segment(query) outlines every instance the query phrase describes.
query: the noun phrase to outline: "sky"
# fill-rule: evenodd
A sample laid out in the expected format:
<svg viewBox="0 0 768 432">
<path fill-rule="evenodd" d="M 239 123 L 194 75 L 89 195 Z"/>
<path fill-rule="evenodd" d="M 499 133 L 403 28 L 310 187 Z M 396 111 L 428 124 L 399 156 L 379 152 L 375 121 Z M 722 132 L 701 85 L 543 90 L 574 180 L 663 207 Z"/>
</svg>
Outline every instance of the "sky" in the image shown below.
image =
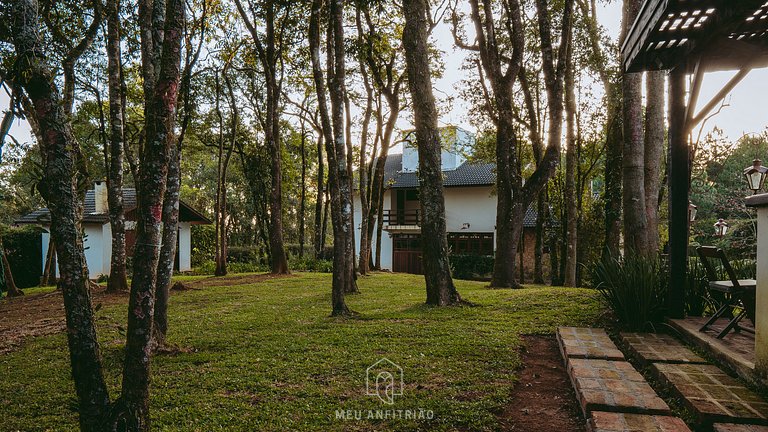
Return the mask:
<svg viewBox="0 0 768 432">
<path fill-rule="evenodd" d="M 768 122 L 768 69 L 753 70 L 731 93 L 726 99 L 727 105 L 719 114 L 704 125 L 704 135 L 715 126 L 722 129 L 726 138 L 736 140 L 744 134 L 757 133 L 764 131 Z M 445 70 L 442 78 L 435 81 L 434 85 L 435 97 L 442 98 L 451 95 L 458 95 L 464 73 L 460 68 L 468 53 L 454 47 L 449 24 L 442 23 L 434 29 L 433 38 L 436 44 L 444 53 Z M 621 1 L 614 0 L 609 4 L 604 5 L 598 13 L 598 20 L 612 38 L 618 39 L 621 17 Z M 455 97 L 449 110 L 443 114 L 440 120 L 441 125 L 457 125 L 472 132 L 467 116 L 470 106 Z M 699 101 L 699 108 L 707 103 L 716 92 L 736 73 L 734 72 L 707 73 L 704 80 Z M 28 142 L 32 140 L 28 126 L 25 121 L 15 120 L 10 133 L 21 142 Z M 0 111 L 8 108 L 8 97 L 4 92 L 0 92 Z M 408 116 L 402 115 L 398 126 L 401 130 L 409 128 Z"/>
</svg>

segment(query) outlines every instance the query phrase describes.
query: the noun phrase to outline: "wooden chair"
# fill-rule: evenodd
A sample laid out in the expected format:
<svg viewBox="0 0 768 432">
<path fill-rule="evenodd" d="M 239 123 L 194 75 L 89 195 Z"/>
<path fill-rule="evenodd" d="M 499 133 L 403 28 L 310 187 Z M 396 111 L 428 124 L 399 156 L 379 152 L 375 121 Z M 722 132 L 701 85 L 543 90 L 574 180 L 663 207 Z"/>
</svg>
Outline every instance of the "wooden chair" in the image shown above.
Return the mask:
<svg viewBox="0 0 768 432">
<path fill-rule="evenodd" d="M 727 313 L 732 318 L 723 330 L 717 335 L 718 339 L 723 338 L 730 330 L 754 332 L 752 330 L 740 326 L 739 322 L 747 315 L 754 321 L 755 304 L 756 280 L 752 279 L 738 279 L 723 250 L 719 248 L 708 246 L 697 247 L 697 252 L 705 269 L 709 283 L 709 289 L 721 292 L 726 294 L 725 302 L 707 322 L 701 327 L 700 331 L 704 331 L 718 319 Z M 709 259 L 719 260 L 729 279 L 730 280 L 718 280 L 717 272 Z M 734 309 L 739 310 L 734 315 Z"/>
</svg>

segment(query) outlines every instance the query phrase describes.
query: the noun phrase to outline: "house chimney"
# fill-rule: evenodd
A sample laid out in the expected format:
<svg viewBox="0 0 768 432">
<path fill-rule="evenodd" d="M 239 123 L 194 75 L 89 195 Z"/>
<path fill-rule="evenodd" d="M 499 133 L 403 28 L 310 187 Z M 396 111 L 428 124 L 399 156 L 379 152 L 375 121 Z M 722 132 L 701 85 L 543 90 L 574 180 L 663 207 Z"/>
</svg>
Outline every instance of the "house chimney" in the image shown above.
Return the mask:
<svg viewBox="0 0 768 432">
<path fill-rule="evenodd" d="M 104 214 L 108 213 L 108 197 L 107 186 L 105 181 L 96 181 L 94 187 L 95 210 L 93 211 L 97 214 Z"/>
</svg>

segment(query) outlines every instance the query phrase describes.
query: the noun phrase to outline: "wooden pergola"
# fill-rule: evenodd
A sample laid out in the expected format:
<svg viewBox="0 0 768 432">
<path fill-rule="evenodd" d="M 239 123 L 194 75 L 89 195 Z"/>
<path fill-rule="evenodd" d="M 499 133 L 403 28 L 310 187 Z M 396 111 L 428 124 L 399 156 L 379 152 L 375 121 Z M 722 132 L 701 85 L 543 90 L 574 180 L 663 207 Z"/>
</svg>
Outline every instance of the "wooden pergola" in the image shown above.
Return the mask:
<svg viewBox="0 0 768 432">
<path fill-rule="evenodd" d="M 669 129 L 668 133 L 669 145 L 669 243 L 670 269 L 667 308 L 669 318 L 683 318 L 685 314 L 685 279 L 687 274 L 689 182 L 689 134 L 753 68 L 768 67 L 768 0 L 646 0 L 622 46 L 622 65 L 625 72 L 630 73 L 657 70 L 669 70 Z M 709 71 L 739 71 L 699 112 L 695 112 L 704 75 Z"/>
</svg>

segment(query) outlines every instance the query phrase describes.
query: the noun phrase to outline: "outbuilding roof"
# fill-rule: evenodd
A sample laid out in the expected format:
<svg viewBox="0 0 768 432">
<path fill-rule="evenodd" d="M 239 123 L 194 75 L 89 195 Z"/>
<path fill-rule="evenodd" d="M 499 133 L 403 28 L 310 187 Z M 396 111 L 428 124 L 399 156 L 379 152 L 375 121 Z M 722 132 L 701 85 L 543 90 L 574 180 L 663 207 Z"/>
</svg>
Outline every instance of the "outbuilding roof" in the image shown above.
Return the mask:
<svg viewBox="0 0 768 432">
<path fill-rule="evenodd" d="M 95 195 L 95 190 L 88 190 L 85 195 L 83 219 L 83 223 L 90 223 L 103 224 L 109 222 L 109 217 L 108 213 L 104 213 L 96 212 Z M 212 222 L 202 214 L 182 201 L 180 201 L 179 218 L 180 222 L 189 222 L 193 224 L 211 224 Z M 40 208 L 15 220 L 15 224 L 38 224 L 45 225 L 50 223 L 50 211 L 46 208 Z M 127 214 L 135 210 L 137 206 L 137 197 L 135 188 L 123 188 L 124 211 Z"/>
<path fill-rule="evenodd" d="M 443 171 L 443 182 L 445 187 L 478 186 L 487 186 L 494 185 L 496 180 L 495 169 L 495 164 L 491 163 L 479 163 L 465 162 L 454 170 Z M 390 154 L 385 164 L 385 186 L 396 189 L 401 188 L 414 188 L 419 186 L 417 173 L 413 172 L 402 172 L 402 154 Z"/>
</svg>

